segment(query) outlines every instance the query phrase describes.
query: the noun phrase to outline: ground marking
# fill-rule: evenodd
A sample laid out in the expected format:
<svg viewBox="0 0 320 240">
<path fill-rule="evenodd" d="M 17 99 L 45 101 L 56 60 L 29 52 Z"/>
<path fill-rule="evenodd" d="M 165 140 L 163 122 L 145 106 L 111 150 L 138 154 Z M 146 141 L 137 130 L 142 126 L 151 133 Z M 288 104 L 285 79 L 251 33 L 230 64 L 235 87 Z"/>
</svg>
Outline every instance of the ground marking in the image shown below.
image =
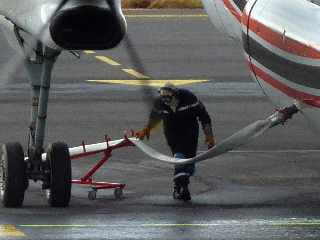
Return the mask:
<svg viewBox="0 0 320 240">
<path fill-rule="evenodd" d="M 0 238 L 5 237 L 25 237 L 26 235 L 22 232 L 17 229 L 16 228 L 15 226 L 11 225 L 0 225 Z"/>
<path fill-rule="evenodd" d="M 208 18 L 208 15 L 206 14 L 180 14 L 182 15 L 176 14 L 126 14 L 128 15 L 124 15 L 128 18 L 201 18 Z"/>
<path fill-rule="evenodd" d="M 232 150 L 228 152 L 230 153 L 319 153 L 320 151 L 319 149 L 286 149 L 288 150 L 285 149 L 281 150 Z M 205 151 L 198 151 L 198 153 L 203 153 L 207 151 Z"/>
<path fill-rule="evenodd" d="M 196 227 L 205 227 L 228 226 L 260 226 L 283 227 L 320 227 L 320 219 L 309 219 L 287 218 L 289 219 L 284 219 L 266 220 L 262 219 L 250 220 L 219 220 L 211 222 L 205 223 L 164 223 L 132 224 L 111 224 L 101 225 L 79 224 L 65 224 L 67 225 L 59 224 L 55 225 L 39 224 L 31 224 L 17 225 L 21 228 L 113 228 L 117 227 L 121 228 L 125 227 L 128 228 L 147 227 L 151 228 L 162 227 L 177 227 L 181 228 Z"/>
<path fill-rule="evenodd" d="M 143 86 L 143 85 L 155 87 L 160 87 L 164 86 L 165 83 L 170 82 L 177 86 L 181 85 L 196 84 L 202 83 L 209 82 L 209 80 L 198 80 L 194 79 L 174 80 L 153 80 L 149 79 L 151 80 L 86 80 L 89 82 L 99 83 L 106 84 L 117 84 L 130 85 Z"/>
<path fill-rule="evenodd" d="M 290 149 L 286 150 L 241 150 L 229 151 L 232 153 L 319 153 L 320 151 L 320 150 L 314 149 Z"/>
<path fill-rule="evenodd" d="M 95 58 L 108 64 L 114 66 L 120 66 L 121 64 L 113 60 L 112 59 L 105 56 L 95 56 Z"/>
<path fill-rule="evenodd" d="M 95 54 L 97 52 L 90 50 L 85 50 L 84 53 L 89 54 Z"/>
<path fill-rule="evenodd" d="M 147 76 L 142 74 L 143 73 L 140 73 L 133 69 L 123 69 L 121 70 L 139 79 L 149 79 L 151 78 Z"/>
</svg>

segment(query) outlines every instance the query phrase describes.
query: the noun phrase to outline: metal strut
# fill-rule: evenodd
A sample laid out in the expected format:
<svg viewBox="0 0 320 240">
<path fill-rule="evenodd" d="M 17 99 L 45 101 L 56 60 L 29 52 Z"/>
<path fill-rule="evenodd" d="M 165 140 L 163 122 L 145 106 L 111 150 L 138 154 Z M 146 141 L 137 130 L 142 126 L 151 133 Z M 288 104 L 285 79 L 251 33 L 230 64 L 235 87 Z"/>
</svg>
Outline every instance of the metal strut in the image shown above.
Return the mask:
<svg viewBox="0 0 320 240">
<path fill-rule="evenodd" d="M 34 49 L 35 57 L 33 60 L 27 55 L 25 55 L 24 65 L 25 65 L 29 75 L 32 90 L 31 97 L 31 122 L 29 128 L 28 153 L 29 161 L 28 171 L 31 179 L 38 180 L 43 180 L 42 165 L 41 167 L 42 162 L 41 155 L 44 151 L 43 145 L 44 143 L 46 123 L 47 111 L 50 88 L 52 70 L 60 52 L 43 46 L 39 41 L 35 50 Z"/>
</svg>

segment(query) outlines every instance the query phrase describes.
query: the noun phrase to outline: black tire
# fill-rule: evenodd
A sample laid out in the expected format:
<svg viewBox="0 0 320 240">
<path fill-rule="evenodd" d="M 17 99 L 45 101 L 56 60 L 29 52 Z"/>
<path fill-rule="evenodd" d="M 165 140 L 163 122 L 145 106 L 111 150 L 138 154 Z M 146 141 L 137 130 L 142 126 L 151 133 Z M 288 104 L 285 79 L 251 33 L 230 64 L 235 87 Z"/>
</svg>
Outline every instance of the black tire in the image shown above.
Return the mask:
<svg viewBox="0 0 320 240">
<path fill-rule="evenodd" d="M 21 207 L 23 204 L 25 191 L 28 185 L 28 180 L 26 172 L 26 164 L 24 161 L 24 152 L 22 146 L 16 142 L 11 143 L 3 144 L 1 148 L 0 169 L 0 194 L 3 207 Z"/>
<path fill-rule="evenodd" d="M 68 146 L 65 143 L 59 142 L 50 145 L 47 152 L 47 160 L 49 165 L 50 171 L 50 187 L 47 191 L 47 199 L 50 206 L 55 207 L 67 207 L 69 204 L 71 196 L 71 184 L 72 186 L 71 180 L 72 174 L 71 167 L 71 163 Z"/>
</svg>

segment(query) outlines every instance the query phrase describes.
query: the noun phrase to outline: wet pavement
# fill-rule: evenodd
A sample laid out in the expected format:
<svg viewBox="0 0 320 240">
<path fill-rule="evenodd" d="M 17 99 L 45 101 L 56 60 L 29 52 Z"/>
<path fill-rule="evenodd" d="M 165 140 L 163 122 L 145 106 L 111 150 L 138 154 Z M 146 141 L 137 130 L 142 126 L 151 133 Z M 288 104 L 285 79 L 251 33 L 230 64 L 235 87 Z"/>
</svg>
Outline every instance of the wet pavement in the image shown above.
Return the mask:
<svg viewBox="0 0 320 240">
<path fill-rule="evenodd" d="M 35 240 L 70 239 L 320 239 L 320 219 L 319 194 L 320 180 L 319 143 L 318 138 L 308 127 L 302 116 L 298 115 L 287 124 L 276 128 L 244 147 L 215 159 L 198 164 L 196 173 L 191 182 L 192 201 L 188 204 L 172 200 L 172 166 L 152 160 L 134 148 L 126 148 L 115 151 L 111 159 L 94 178 L 98 180 L 120 181 L 127 184 L 123 200 L 115 200 L 112 190 L 99 191 L 96 201 L 88 201 L 88 187 L 73 186 L 70 207 L 65 209 L 52 208 L 48 206 L 40 183 L 31 183 L 25 197 L 24 207 L 17 209 L 0 208 L 0 239 L 31 239 Z M 204 103 L 213 119 L 216 137 L 218 141 L 256 120 L 267 116 L 275 110 L 254 82 L 250 80 L 239 46 L 220 35 L 210 24 L 208 18 L 128 18 L 129 33 L 145 65 L 147 75 L 154 79 L 208 79 L 207 83 L 184 86 L 195 92 Z M 102 142 L 106 133 L 114 139 L 122 138 L 124 130 L 143 128 L 148 115 L 146 99 L 138 86 L 87 83 L 91 79 L 135 79 L 120 69 L 135 66 L 129 60 L 125 49 L 122 45 L 114 50 L 83 54 L 79 61 L 67 52 L 63 54 L 55 69 L 48 115 L 47 143 L 63 140 L 71 146 L 80 146 L 83 139 L 87 143 Z M 25 147 L 30 110 L 28 83 L 22 70 L 15 75 L 15 79 L 0 86 L 0 130 L 1 142 L 20 141 Z M 79 178 L 98 160 L 99 156 L 72 162 L 74 178 Z M 162 133 L 158 131 L 152 134 L 149 144 L 164 153 L 170 154 Z M 5 40 L 1 38 L 1 51 L 0 61 L 3 65 L 13 53 L 5 47 Z M 122 67 L 113 67 L 96 59 L 98 55 L 107 56 L 121 63 Z M 202 133 L 199 139 L 199 151 L 205 150 Z"/>
</svg>

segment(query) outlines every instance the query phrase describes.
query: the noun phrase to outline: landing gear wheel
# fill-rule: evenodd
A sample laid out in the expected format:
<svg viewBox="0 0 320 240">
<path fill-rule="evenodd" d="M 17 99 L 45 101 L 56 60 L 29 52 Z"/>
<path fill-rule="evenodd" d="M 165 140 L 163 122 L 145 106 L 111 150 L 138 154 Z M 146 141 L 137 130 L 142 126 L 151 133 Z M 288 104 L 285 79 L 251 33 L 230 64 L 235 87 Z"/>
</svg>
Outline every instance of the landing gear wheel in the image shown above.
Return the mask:
<svg viewBox="0 0 320 240">
<path fill-rule="evenodd" d="M 47 160 L 49 165 L 50 173 L 50 187 L 47 191 L 47 197 L 49 205 L 53 207 L 66 207 L 69 205 L 71 194 L 71 162 L 68 147 L 65 143 L 59 142 L 50 145 L 47 152 Z"/>
<path fill-rule="evenodd" d="M 97 196 L 97 190 L 94 189 L 94 190 L 89 191 L 88 194 L 88 199 L 91 200 L 91 201 L 96 200 Z"/>
<path fill-rule="evenodd" d="M 121 188 L 115 188 L 114 191 L 114 195 L 115 199 L 120 200 L 123 198 L 123 189 Z"/>
<path fill-rule="evenodd" d="M 22 146 L 18 143 L 14 142 L 15 143 L 9 143 L 2 145 L 1 149 L 0 168 L 0 195 L 2 203 L 4 207 L 21 207 L 23 203 L 25 191 L 28 185 L 28 179 L 26 173 L 26 165 L 24 161 L 24 154 Z"/>
</svg>

